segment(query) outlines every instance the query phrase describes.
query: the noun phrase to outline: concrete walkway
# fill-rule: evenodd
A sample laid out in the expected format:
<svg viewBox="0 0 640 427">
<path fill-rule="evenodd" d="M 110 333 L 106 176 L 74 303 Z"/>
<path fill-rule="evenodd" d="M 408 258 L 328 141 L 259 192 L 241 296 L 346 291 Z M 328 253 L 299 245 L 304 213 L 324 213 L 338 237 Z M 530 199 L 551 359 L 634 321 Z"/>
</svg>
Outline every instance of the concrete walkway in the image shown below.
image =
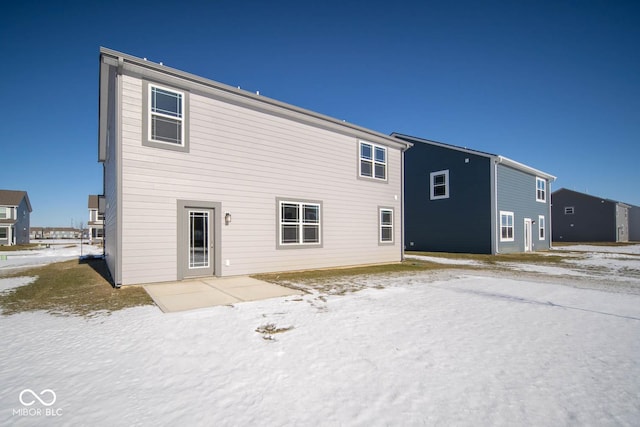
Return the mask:
<svg viewBox="0 0 640 427">
<path fill-rule="evenodd" d="M 245 276 L 222 278 L 201 278 L 185 280 L 180 282 L 149 284 L 142 286 L 164 313 L 175 312 L 221 305 L 227 305 L 247 301 L 252 301 L 284 296 L 299 295 L 303 293 L 298 291 Z"/>
</svg>

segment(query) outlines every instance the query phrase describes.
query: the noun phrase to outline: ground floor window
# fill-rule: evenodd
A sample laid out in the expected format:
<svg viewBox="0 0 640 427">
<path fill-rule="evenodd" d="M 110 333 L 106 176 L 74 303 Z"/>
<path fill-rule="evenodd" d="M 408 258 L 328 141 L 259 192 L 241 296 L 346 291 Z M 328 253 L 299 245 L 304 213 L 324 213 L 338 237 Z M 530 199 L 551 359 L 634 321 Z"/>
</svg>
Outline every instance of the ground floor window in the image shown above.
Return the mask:
<svg viewBox="0 0 640 427">
<path fill-rule="evenodd" d="M 393 243 L 393 209 L 387 208 L 379 208 L 379 243 Z"/>
<path fill-rule="evenodd" d="M 8 227 L 0 227 L 0 240 L 4 240 L 8 239 Z"/>
<path fill-rule="evenodd" d="M 500 241 L 514 241 L 514 213 L 506 211 L 500 211 L 500 226 L 501 230 Z"/>
<path fill-rule="evenodd" d="M 540 216 L 538 217 L 539 231 L 539 240 L 545 240 L 546 232 L 545 216 Z"/>
<path fill-rule="evenodd" d="M 321 203 L 312 201 L 305 201 L 278 199 L 278 246 L 312 246 L 316 247 L 321 245 L 321 226 L 322 222 Z"/>
</svg>

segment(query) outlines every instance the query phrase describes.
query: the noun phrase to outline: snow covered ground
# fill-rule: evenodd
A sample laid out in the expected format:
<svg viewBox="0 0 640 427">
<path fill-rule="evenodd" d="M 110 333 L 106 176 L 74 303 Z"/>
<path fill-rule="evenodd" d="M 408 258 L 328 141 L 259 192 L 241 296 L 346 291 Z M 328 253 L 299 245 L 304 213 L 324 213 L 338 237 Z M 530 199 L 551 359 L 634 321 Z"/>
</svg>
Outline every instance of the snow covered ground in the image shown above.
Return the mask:
<svg viewBox="0 0 640 427">
<path fill-rule="evenodd" d="M 636 283 L 623 280 L 607 282 L 608 291 L 569 287 L 559 275 L 536 281 L 528 272 L 525 278 L 472 270 L 446 270 L 442 271 L 352 278 L 365 290 L 340 296 L 317 292 L 301 297 L 291 297 L 164 315 L 155 307 L 137 307 L 94 318 L 55 317 L 41 312 L 0 317 L 3 344 L 0 349 L 0 425 L 10 425 L 493 425 L 639 425 L 640 415 L 640 295 L 624 291 Z M 607 258 L 606 269 L 622 262 L 621 275 L 632 265 L 622 257 Z M 589 262 L 599 254 L 576 258 L 576 268 L 592 268 Z M 270 335 L 261 331 L 269 325 L 284 331 Z"/>
<path fill-rule="evenodd" d="M 625 254 L 640 255 L 640 244 L 633 244 L 631 245 L 618 246 L 616 245 L 607 246 L 595 245 L 580 245 L 558 246 L 553 248 L 554 251 L 589 252 L 615 253 L 620 254 Z"/>
</svg>

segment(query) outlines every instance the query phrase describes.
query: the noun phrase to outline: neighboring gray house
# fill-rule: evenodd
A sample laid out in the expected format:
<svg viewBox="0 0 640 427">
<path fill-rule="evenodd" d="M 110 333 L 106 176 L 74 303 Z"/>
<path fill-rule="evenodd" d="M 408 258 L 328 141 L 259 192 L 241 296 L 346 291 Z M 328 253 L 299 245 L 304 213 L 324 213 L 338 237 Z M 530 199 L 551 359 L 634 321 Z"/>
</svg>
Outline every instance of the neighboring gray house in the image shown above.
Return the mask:
<svg viewBox="0 0 640 427">
<path fill-rule="evenodd" d="M 415 144 L 405 155 L 405 244 L 407 250 L 492 254 L 541 250 L 550 248 L 550 183 L 555 180 L 554 176 L 501 156 L 411 136 L 393 133 L 394 138 Z"/>
<path fill-rule="evenodd" d="M 606 199 L 575 191 L 562 188 L 552 193 L 553 235 L 553 242 L 627 242 L 631 240 L 640 240 L 640 222 L 638 216 L 638 207 L 610 199 Z"/>
<path fill-rule="evenodd" d="M 88 237 L 91 243 L 100 243 L 103 241 L 104 225 L 104 208 L 100 209 L 100 200 L 104 199 L 97 195 L 89 195 L 88 199 L 89 219 L 87 224 L 88 228 Z"/>
<path fill-rule="evenodd" d="M 629 240 L 635 242 L 640 242 L 640 207 L 632 205 L 629 211 Z"/>
<path fill-rule="evenodd" d="M 241 275 L 256 273 L 393 262 L 402 260 L 403 154 L 411 144 L 380 133 L 139 58 L 104 48 L 100 50 L 99 160 L 104 165 L 104 245 L 107 264 L 116 285 L 180 280 L 192 277 Z"/>
<path fill-rule="evenodd" d="M 0 245 L 5 245 L 28 244 L 30 240 L 29 232 L 30 228 L 30 215 L 32 208 L 26 191 L 4 190 L 0 190 Z"/>
</svg>

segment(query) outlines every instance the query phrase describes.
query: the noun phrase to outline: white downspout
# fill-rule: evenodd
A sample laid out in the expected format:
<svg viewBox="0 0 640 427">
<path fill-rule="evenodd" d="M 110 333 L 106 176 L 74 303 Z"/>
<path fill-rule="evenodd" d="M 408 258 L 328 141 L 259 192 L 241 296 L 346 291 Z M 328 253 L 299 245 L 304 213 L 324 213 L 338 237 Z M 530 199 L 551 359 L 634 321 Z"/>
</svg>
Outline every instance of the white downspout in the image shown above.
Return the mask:
<svg viewBox="0 0 640 427">
<path fill-rule="evenodd" d="M 400 247 L 401 251 L 401 261 L 405 261 L 405 220 L 404 216 L 405 206 L 404 207 L 405 201 L 405 181 L 404 172 L 405 164 L 404 166 L 405 158 L 405 153 L 408 148 L 404 148 L 401 152 L 401 196 L 400 194 L 401 200 L 400 208 L 401 218 L 401 243 Z"/>
<path fill-rule="evenodd" d="M 500 214 L 498 208 L 498 164 L 502 163 L 503 159 L 502 156 L 497 156 L 496 160 L 494 163 L 494 203 L 495 215 L 494 220 L 496 221 L 495 246 L 495 254 L 500 254 L 499 246 L 501 231 L 501 219 Z"/>
<path fill-rule="evenodd" d="M 553 244 L 553 239 L 552 230 L 553 232 L 552 223 L 552 211 L 551 184 L 552 180 L 550 178 L 548 181 L 548 196 L 549 200 L 548 207 L 548 225 L 547 230 L 544 231 L 548 234 L 549 244 L 549 249 L 553 248 L 552 242 Z"/>
</svg>

